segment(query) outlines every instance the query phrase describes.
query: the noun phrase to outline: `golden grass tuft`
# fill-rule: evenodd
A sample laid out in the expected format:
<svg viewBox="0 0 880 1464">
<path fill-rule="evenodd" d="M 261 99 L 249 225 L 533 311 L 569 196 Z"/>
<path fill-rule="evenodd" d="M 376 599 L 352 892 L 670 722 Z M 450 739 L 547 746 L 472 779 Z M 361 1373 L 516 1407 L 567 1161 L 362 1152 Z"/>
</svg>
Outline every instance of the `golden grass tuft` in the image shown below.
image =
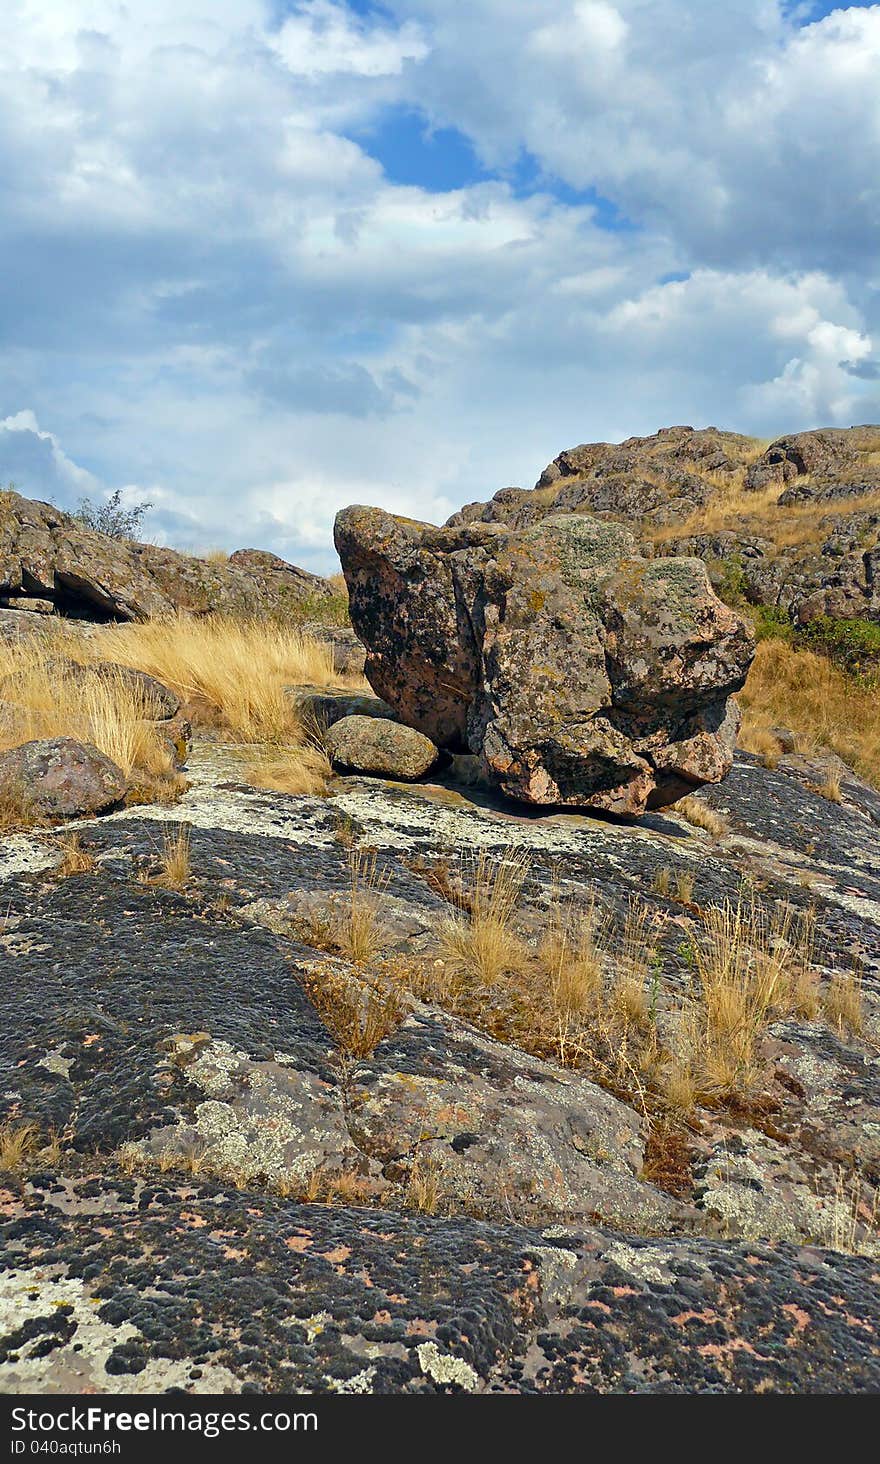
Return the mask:
<svg viewBox="0 0 880 1464">
<path fill-rule="evenodd" d="M 90 851 L 83 846 L 80 835 L 74 832 L 65 836 L 58 840 L 58 845 L 62 853 L 62 858 L 55 871 L 59 877 L 66 877 L 76 874 L 90 872 L 96 868 L 96 860 Z"/>
<path fill-rule="evenodd" d="M 524 851 L 514 850 L 500 860 L 494 860 L 482 850 L 465 873 L 463 890 L 458 900 L 458 908 L 445 919 L 439 931 L 440 952 L 445 964 L 447 976 L 455 985 L 477 982 L 490 986 L 506 972 L 521 968 L 525 958 L 524 946 L 513 924 L 527 868 Z"/>
<path fill-rule="evenodd" d="M 729 824 L 725 816 L 710 806 L 691 795 L 687 795 L 672 805 L 670 811 L 682 815 L 690 824 L 707 832 L 715 839 L 724 837 L 729 831 Z"/>
<path fill-rule="evenodd" d="M 745 717 L 739 743 L 748 750 L 761 751 L 760 741 L 774 724 L 787 725 L 798 735 L 802 750 L 825 747 L 833 751 L 866 780 L 880 787 L 880 691 L 861 686 L 833 665 L 830 660 L 811 651 L 793 647 L 778 639 L 761 640 L 745 686 L 738 698 Z"/>
<path fill-rule="evenodd" d="M 189 825 L 180 823 L 174 831 L 171 827 L 164 828 L 162 849 L 159 859 L 159 872 L 147 877 L 145 882 L 156 887 L 180 892 L 186 889 L 191 879 L 192 872 L 191 857 L 191 831 Z"/>
<path fill-rule="evenodd" d="M 840 1034 L 857 1036 L 863 1031 L 864 1019 L 862 981 L 859 972 L 834 973 L 821 998 L 822 1012 L 829 1025 Z"/>
<path fill-rule="evenodd" d="M 0 1172 L 15 1173 L 34 1163 L 56 1165 L 60 1157 L 61 1147 L 57 1136 L 51 1135 L 47 1138 L 43 1136 L 37 1124 L 30 1122 L 16 1123 L 11 1121 L 0 1126 Z"/>
<path fill-rule="evenodd" d="M 736 903 L 728 901 L 704 911 L 703 927 L 693 947 L 702 1000 L 700 1012 L 691 1014 L 691 1057 L 698 1072 L 698 1084 L 705 1095 L 727 1096 L 751 1093 L 763 1083 L 764 1073 L 759 1050 L 759 1038 L 770 1021 L 783 1014 L 814 1015 L 818 1005 L 818 978 L 815 968 L 815 918 L 813 912 L 798 912 L 786 904 L 777 904 L 769 913 L 753 896 L 742 891 Z"/>
<path fill-rule="evenodd" d="M 437 1161 L 425 1157 L 419 1148 L 408 1175 L 403 1198 L 404 1207 L 426 1215 L 435 1215 L 440 1205 L 442 1196 L 441 1185 L 442 1170 Z"/>
<path fill-rule="evenodd" d="M 299 740 L 291 735 L 299 732 L 296 714 L 285 694 L 285 686 L 299 684 L 329 686 L 339 679 L 334 671 L 332 649 L 299 630 L 262 619 L 244 620 L 216 615 L 202 618 L 180 617 L 112 627 L 101 638 L 102 653 L 106 658 L 146 672 L 174 689 L 187 703 L 194 720 L 212 720 L 243 743 L 283 743 Z"/>
<path fill-rule="evenodd" d="M 276 746 L 266 746 L 256 749 L 248 755 L 246 775 L 251 786 L 292 795 L 323 796 L 333 770 L 326 752 L 316 742 L 293 743 Z"/>
</svg>

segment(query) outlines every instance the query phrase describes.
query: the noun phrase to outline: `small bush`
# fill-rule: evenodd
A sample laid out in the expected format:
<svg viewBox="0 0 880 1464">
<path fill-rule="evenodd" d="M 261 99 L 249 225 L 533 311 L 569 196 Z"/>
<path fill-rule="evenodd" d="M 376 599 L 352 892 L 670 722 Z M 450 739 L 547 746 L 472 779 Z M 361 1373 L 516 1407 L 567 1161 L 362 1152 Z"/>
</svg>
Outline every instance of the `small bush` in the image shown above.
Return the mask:
<svg viewBox="0 0 880 1464">
<path fill-rule="evenodd" d="M 153 505 L 149 502 L 143 502 L 130 506 L 123 504 L 121 490 L 115 490 L 105 502 L 97 503 L 86 497 L 81 498 L 72 516 L 87 527 L 110 538 L 121 540 L 136 538 L 144 517 Z"/>
</svg>

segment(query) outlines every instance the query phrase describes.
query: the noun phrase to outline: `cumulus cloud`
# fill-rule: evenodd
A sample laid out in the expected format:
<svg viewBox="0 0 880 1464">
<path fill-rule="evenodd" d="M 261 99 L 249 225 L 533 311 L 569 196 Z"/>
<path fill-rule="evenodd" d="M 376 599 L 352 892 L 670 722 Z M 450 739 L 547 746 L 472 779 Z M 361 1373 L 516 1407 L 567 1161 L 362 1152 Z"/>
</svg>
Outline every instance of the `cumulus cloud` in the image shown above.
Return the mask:
<svg viewBox="0 0 880 1464">
<path fill-rule="evenodd" d="M 327 0 L 156 0 L 147 7 L 102 0 L 9 0 L 0 12 L 0 272 L 14 283 L 0 305 L 0 479 L 64 503 L 120 488 L 155 505 L 148 532 L 188 547 L 262 543 L 316 568 L 329 567 L 332 514 L 345 503 L 365 500 L 436 519 L 508 482 L 530 483 L 560 449 L 591 437 L 616 438 L 676 421 L 709 422 L 765 433 L 880 416 L 877 268 L 880 6 L 849 7 L 814 23 L 780 0 L 558 0 L 386 1 L 381 7 Z M 381 119 L 405 110 L 470 140 L 483 167 L 444 191 L 397 181 L 379 142 Z"/>
</svg>

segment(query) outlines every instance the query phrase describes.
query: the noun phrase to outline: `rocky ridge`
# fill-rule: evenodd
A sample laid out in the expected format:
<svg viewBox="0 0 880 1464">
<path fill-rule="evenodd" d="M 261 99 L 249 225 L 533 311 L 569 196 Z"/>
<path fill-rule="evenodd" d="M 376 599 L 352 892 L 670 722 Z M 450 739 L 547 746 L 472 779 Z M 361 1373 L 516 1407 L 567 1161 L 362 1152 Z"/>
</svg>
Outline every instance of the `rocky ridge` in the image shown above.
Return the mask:
<svg viewBox="0 0 880 1464">
<path fill-rule="evenodd" d="M 330 598 L 334 592 L 326 580 L 302 570 L 265 551 L 241 549 L 224 561 L 206 560 L 154 545 L 109 539 L 51 505 L 5 491 L 0 496 L 0 614 L 10 631 L 21 628 L 22 613 L 61 613 L 84 619 L 139 620 L 183 611 L 198 614 L 210 612 L 283 616 Z"/>
</svg>

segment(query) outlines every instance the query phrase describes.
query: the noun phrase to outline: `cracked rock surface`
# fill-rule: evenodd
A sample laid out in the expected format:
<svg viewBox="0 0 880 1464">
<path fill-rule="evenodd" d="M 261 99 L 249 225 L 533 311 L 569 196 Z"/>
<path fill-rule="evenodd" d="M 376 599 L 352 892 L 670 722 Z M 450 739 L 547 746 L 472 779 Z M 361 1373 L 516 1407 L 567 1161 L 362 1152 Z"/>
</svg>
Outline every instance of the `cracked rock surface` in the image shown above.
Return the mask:
<svg viewBox="0 0 880 1464">
<path fill-rule="evenodd" d="M 535 813 L 450 781 L 412 784 L 338 778 L 324 800 L 246 788 L 221 747 L 196 742 L 186 796 L 171 809 L 131 808 L 73 825 L 95 866 L 63 877 L 53 834 L 14 835 L 0 848 L 0 958 L 14 988 L 0 1033 L 2 1123 L 31 1125 L 56 1140 L 1 1177 L 0 1387 L 8 1391 L 361 1392 L 876 1392 L 880 1384 L 877 1248 L 852 1219 L 880 1182 L 880 1078 L 876 1046 L 880 944 L 876 796 L 853 779 L 840 806 L 823 799 L 792 769 L 769 770 L 742 754 L 725 784 L 696 795 L 725 816 L 727 833 L 714 839 L 670 809 L 629 823 L 558 810 Z M 520 915 L 524 940 L 540 934 L 551 900 L 593 894 L 615 919 L 634 901 L 665 915 L 654 996 L 661 1023 L 694 979 L 686 954 L 702 906 L 736 896 L 746 877 L 766 903 L 814 908 L 823 982 L 861 960 L 867 1028 L 859 1039 L 792 1015 L 767 1029 L 767 1102 L 752 1111 L 699 1110 L 683 1175 L 671 1186 L 657 1166 L 652 1121 L 630 1095 L 611 1091 L 590 1074 L 523 1051 L 411 992 L 364 1052 L 340 1039 L 353 1002 L 361 1018 L 403 960 L 417 976 L 434 966 L 436 930 L 451 906 L 437 869 L 453 880 L 463 847 L 497 857 L 514 847 L 528 855 Z M 334 939 L 351 888 L 351 840 L 374 856 L 382 883 L 375 953 L 358 965 Z M 165 828 L 190 824 L 192 878 L 181 893 L 150 885 Z M 682 904 L 656 891 L 658 870 L 693 876 L 693 899 Z M 432 1182 L 441 1195 L 436 1213 L 419 1213 L 413 1195 Z"/>
</svg>

